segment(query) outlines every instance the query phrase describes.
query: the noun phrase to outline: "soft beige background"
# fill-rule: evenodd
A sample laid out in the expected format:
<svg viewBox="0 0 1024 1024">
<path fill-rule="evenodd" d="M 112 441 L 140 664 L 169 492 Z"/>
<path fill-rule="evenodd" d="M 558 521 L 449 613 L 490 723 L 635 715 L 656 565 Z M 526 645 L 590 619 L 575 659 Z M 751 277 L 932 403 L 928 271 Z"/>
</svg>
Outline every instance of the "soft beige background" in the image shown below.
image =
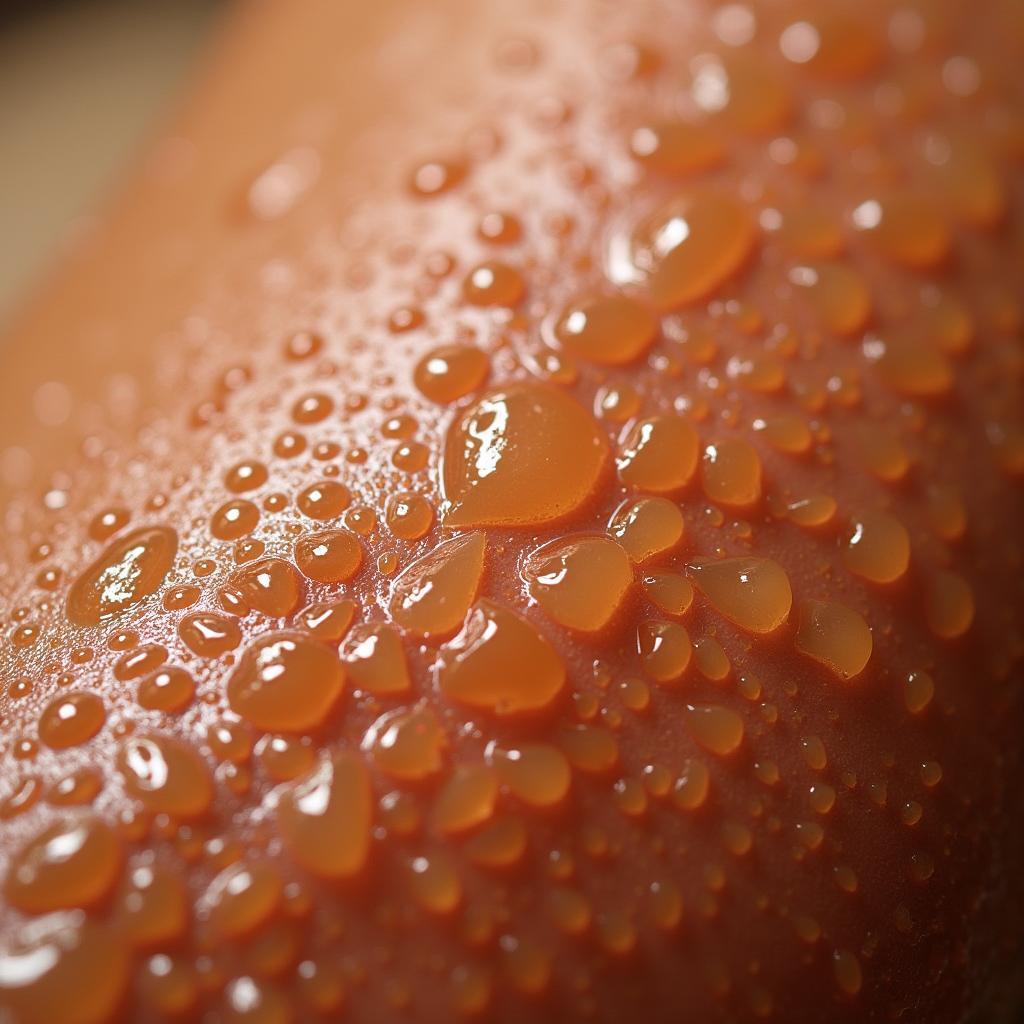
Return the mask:
<svg viewBox="0 0 1024 1024">
<path fill-rule="evenodd" d="M 79 219 L 99 202 L 161 114 L 214 23 L 220 4 L 215 0 L 73 0 L 69 2 L 28 4 L 24 13 L 0 19 L 0 326 L 8 319 L 16 303 L 42 271 Z"/>
</svg>

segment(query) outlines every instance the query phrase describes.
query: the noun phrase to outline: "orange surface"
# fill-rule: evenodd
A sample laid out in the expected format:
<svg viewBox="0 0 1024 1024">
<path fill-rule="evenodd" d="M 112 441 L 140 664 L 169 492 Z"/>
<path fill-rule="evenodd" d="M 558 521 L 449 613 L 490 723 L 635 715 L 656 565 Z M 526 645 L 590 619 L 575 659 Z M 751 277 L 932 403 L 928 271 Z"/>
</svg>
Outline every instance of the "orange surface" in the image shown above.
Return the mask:
<svg viewBox="0 0 1024 1024">
<path fill-rule="evenodd" d="M 389 1020 L 815 1022 L 1010 1020 L 1020 993 L 1021 826 L 1024 227 L 1024 19 L 1016 0 L 722 3 L 705 0 L 342 4 L 243 7 L 190 102 L 98 227 L 31 305 L 0 353 L 3 625 L 0 751 L 0 1013 L 20 1022 Z"/>
</svg>

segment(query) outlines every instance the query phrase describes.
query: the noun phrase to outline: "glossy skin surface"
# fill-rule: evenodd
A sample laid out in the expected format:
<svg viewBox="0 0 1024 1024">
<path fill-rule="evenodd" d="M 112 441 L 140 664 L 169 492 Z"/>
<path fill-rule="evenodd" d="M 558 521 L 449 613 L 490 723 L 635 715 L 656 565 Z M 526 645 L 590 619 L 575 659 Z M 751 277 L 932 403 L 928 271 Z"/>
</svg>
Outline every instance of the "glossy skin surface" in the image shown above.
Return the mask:
<svg viewBox="0 0 1024 1024">
<path fill-rule="evenodd" d="M 402 1020 L 981 1021 L 1009 1019 L 1019 987 L 1021 888 L 1021 474 L 1024 20 L 1016 3 L 662 3 L 380 5 L 358 13 L 324 0 L 298 20 L 284 4 L 243 9 L 191 103 L 121 200 L 17 326 L 0 354 L 3 514 L 0 848 L 0 1005 L 16 1022 Z"/>
</svg>

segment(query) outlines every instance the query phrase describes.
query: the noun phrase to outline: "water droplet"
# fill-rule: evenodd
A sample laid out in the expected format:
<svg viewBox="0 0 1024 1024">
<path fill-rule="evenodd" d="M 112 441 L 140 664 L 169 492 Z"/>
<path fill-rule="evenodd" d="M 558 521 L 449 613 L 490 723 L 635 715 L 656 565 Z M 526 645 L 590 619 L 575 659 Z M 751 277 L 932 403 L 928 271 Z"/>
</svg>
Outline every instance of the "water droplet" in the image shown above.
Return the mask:
<svg viewBox="0 0 1024 1024">
<path fill-rule="evenodd" d="M 183 610 L 193 606 L 201 597 L 202 591 L 197 587 L 187 585 L 166 590 L 161 601 L 165 610 L 170 611 Z"/>
<path fill-rule="evenodd" d="M 771 233 L 772 240 L 777 243 L 792 257 L 808 260 L 831 260 L 841 255 L 846 245 L 841 225 L 828 207 L 818 205 L 806 200 L 791 205 L 783 204 L 780 209 L 770 208 L 763 211 L 760 218 L 762 228 Z M 795 157 L 795 147 L 791 140 L 784 140 L 789 143 L 787 156 Z M 785 143 L 780 139 L 773 145 L 776 151 Z"/>
<path fill-rule="evenodd" d="M 336 481 L 326 480 L 312 485 L 302 490 L 296 498 L 296 505 L 301 513 L 312 519 L 320 521 L 336 518 L 351 504 L 351 494 L 347 487 Z"/>
<path fill-rule="evenodd" d="M 433 830 L 442 835 L 460 835 L 479 827 L 492 818 L 498 797 L 498 784 L 493 772 L 487 766 L 478 764 L 458 764 L 439 791 L 432 806 L 430 819 Z"/>
<path fill-rule="evenodd" d="M 603 776 L 611 772 L 619 764 L 619 752 L 618 745 L 613 735 L 605 728 L 583 723 L 562 728 L 559 738 L 560 746 L 573 766 L 579 771 L 591 775 Z"/>
<path fill-rule="evenodd" d="M 356 626 L 346 639 L 343 658 L 351 685 L 354 689 L 380 696 L 391 696 L 407 693 L 412 686 L 401 639 L 396 630 L 391 626 L 379 624 L 362 624 Z"/>
<path fill-rule="evenodd" d="M 923 671 L 911 671 L 906 678 L 903 692 L 905 705 L 910 713 L 916 715 L 923 713 L 931 703 L 935 693 L 935 684 L 931 675 Z"/>
<path fill-rule="evenodd" d="M 11 906 L 27 914 L 42 914 L 58 910 L 95 907 L 106 899 L 120 875 L 122 860 L 121 846 L 114 832 L 103 822 L 91 817 L 71 818 L 57 822 L 43 830 L 19 850 L 12 859 L 4 885 L 4 895 Z"/>
<path fill-rule="evenodd" d="M 271 617 L 285 617 L 291 615 L 299 605 L 304 594 L 301 579 L 291 564 L 279 558 L 268 558 L 248 563 L 232 574 L 227 581 L 240 595 L 249 607 Z"/>
<path fill-rule="evenodd" d="M 36 777 L 28 776 L 16 782 L 11 790 L 0 801 L 0 821 L 8 821 L 19 816 L 33 807 L 38 801 L 42 793 L 42 785 Z"/>
<path fill-rule="evenodd" d="M 522 573 L 530 594 L 553 620 L 566 628 L 592 633 L 602 630 L 615 616 L 633 582 L 633 572 L 628 555 L 620 545 L 604 537 L 578 536 L 553 541 L 532 552 L 526 560 Z"/>
<path fill-rule="evenodd" d="M 463 283 L 463 296 L 470 305 L 485 307 L 514 307 L 525 295 L 525 283 L 519 272 L 506 264 L 496 261 L 488 261 L 474 267 L 466 277 Z"/>
<path fill-rule="evenodd" d="M 160 953 L 149 957 L 136 971 L 135 983 L 141 1002 L 156 1011 L 161 1017 L 184 1018 L 195 1015 L 200 996 L 199 980 L 196 970 L 187 960 Z"/>
<path fill-rule="evenodd" d="M 658 683 L 670 685 L 679 681 L 689 665 L 693 651 L 688 631 L 679 624 L 670 622 L 649 621 L 639 624 L 637 632 L 637 648 L 647 675 Z"/>
<path fill-rule="evenodd" d="M 399 539 L 409 541 L 419 540 L 429 532 L 434 522 L 434 509 L 430 502 L 422 495 L 411 493 L 399 493 L 390 496 L 386 504 L 385 521 L 392 534 Z"/>
<path fill-rule="evenodd" d="M 855 519 L 843 553 L 844 562 L 849 570 L 859 576 L 874 583 L 885 584 L 895 582 L 906 573 L 910 559 L 910 541 L 906 528 L 894 517 L 885 513 L 873 513 Z"/>
<path fill-rule="evenodd" d="M 951 242 L 949 230 L 940 210 L 929 200 L 920 196 L 908 194 L 896 194 L 884 198 L 867 200 L 853 210 L 852 219 L 854 226 L 877 250 L 882 256 L 895 264 L 917 270 L 930 270 L 942 263 L 947 257 Z"/>
<path fill-rule="evenodd" d="M 403 782 L 418 782 L 439 774 L 443 767 L 448 740 L 443 727 L 432 710 L 424 704 L 411 708 L 400 708 L 382 715 L 367 731 L 362 742 L 362 748 L 370 753 L 377 768 L 390 777 Z"/>
<path fill-rule="evenodd" d="M 438 852 L 428 857 L 416 857 L 409 863 L 408 878 L 410 893 L 416 904 L 429 913 L 442 916 L 453 913 L 461 903 L 463 894 L 462 886 L 452 860 L 445 854 Z"/>
<path fill-rule="evenodd" d="M 880 479 L 888 483 L 898 482 L 905 477 L 910 467 L 910 459 L 904 444 L 891 428 L 870 423 L 862 424 L 856 435 L 858 452 L 862 463 L 867 470 Z"/>
<path fill-rule="evenodd" d="M 797 525 L 805 528 L 816 529 L 827 525 L 834 519 L 837 509 L 837 502 L 830 495 L 820 494 L 814 494 L 809 497 L 797 500 L 786 505 L 786 513 L 789 519 Z"/>
<path fill-rule="evenodd" d="M 946 198 L 960 223 L 976 229 L 990 229 L 998 226 L 1005 216 L 1007 207 L 1007 189 L 1002 171 L 982 141 L 977 137 L 953 137 L 949 142 L 948 159 L 937 168 L 937 176 Z"/>
<path fill-rule="evenodd" d="M 118 755 L 117 762 L 129 794 L 139 799 L 152 812 L 186 820 L 199 818 L 206 814 L 213 801 L 213 785 L 207 766 L 193 749 L 180 741 L 167 736 L 150 735 L 131 738 L 124 743 Z"/>
<path fill-rule="evenodd" d="M 864 350 L 879 376 L 888 387 L 899 394 L 914 398 L 931 398 L 945 395 L 952 389 L 954 380 L 953 366 L 948 357 L 930 341 L 905 335 L 889 334 L 884 338 L 871 336 L 865 341 Z"/>
<path fill-rule="evenodd" d="M 643 564 L 675 548 L 683 538 L 684 523 L 681 511 L 675 503 L 663 497 L 646 497 L 638 500 L 625 502 L 613 515 L 608 528 L 608 533 L 621 544 L 635 564 Z"/>
<path fill-rule="evenodd" d="M 299 568 L 309 579 L 322 583 L 337 583 L 350 581 L 362 566 L 363 556 L 362 548 L 357 537 L 346 530 L 328 530 L 306 536 L 297 541 L 294 547 L 294 557 Z"/>
<path fill-rule="evenodd" d="M 462 529 L 485 526 L 531 526 L 561 519 L 576 511 L 593 495 L 607 461 L 607 443 L 590 414 L 566 394 L 549 385 L 517 384 L 490 393 L 473 405 L 449 429 L 443 461 L 443 487 L 446 503 L 442 513 L 443 525 Z"/>
<path fill-rule="evenodd" d="M 175 714 L 180 713 L 190 706 L 195 696 L 195 682 L 187 671 L 179 667 L 172 666 L 153 673 L 140 683 L 137 692 L 137 700 L 140 706 L 148 710 L 159 711 Z"/>
<path fill-rule="evenodd" d="M 821 263 L 808 266 L 796 267 L 789 272 L 789 280 L 805 297 L 822 328 L 841 337 L 851 337 L 859 334 L 867 324 L 871 314 L 872 302 L 870 291 L 860 274 L 846 264 L 838 263 Z"/>
<path fill-rule="evenodd" d="M 773 560 L 749 556 L 711 561 L 690 562 L 688 569 L 695 585 L 721 614 L 742 628 L 754 633 L 764 634 L 774 631 L 787 620 L 792 604 L 792 593 L 788 577 L 780 565 Z"/>
<path fill-rule="evenodd" d="M 644 576 L 643 586 L 647 596 L 664 614 L 677 618 L 682 617 L 689 609 L 693 600 L 694 593 L 692 584 L 681 574 L 670 572 L 652 572 Z"/>
<path fill-rule="evenodd" d="M 101 556 L 82 573 L 71 587 L 67 603 L 67 616 L 75 625 L 93 626 L 137 604 L 159 587 L 170 570 L 177 551 L 178 539 L 174 531 L 164 527 L 151 527 L 134 531 L 108 547 Z"/>
<path fill-rule="evenodd" d="M 696 741 L 708 751 L 719 756 L 726 756 L 736 752 L 743 740 L 745 731 L 742 719 L 734 711 L 719 705 L 686 705 L 686 720 L 688 729 Z"/>
<path fill-rule="evenodd" d="M 158 644 L 146 644 L 127 652 L 114 664 L 114 674 L 117 679 L 123 681 L 128 681 L 153 671 L 165 662 L 168 654 L 166 648 Z"/>
<path fill-rule="evenodd" d="M 218 935 L 223 939 L 234 942 L 253 934 L 269 921 L 278 909 L 282 886 L 280 877 L 269 864 L 238 862 L 228 867 L 212 880 L 201 898 L 200 905 Z"/>
<path fill-rule="evenodd" d="M 224 541 L 236 540 L 251 533 L 258 525 L 260 514 L 256 505 L 246 499 L 236 499 L 226 503 L 218 508 L 210 519 L 210 532 L 214 538 Z"/>
<path fill-rule="evenodd" d="M 669 878 L 652 882 L 648 889 L 647 898 L 651 918 L 656 927 L 663 932 L 673 932 L 678 928 L 683 918 L 684 908 L 682 895 L 677 884 Z"/>
<path fill-rule="evenodd" d="M 639 421 L 634 425 L 622 443 L 616 462 L 620 479 L 629 487 L 658 494 L 680 491 L 691 479 L 696 471 L 698 459 L 698 436 L 691 424 L 683 418 L 674 416 L 661 416 Z"/>
<path fill-rule="evenodd" d="M 235 649 L 241 642 L 241 633 L 237 625 L 228 617 L 216 613 L 198 612 L 184 617 L 178 625 L 178 634 L 184 644 L 197 655 L 204 658 L 216 658 Z"/>
<path fill-rule="evenodd" d="M 53 805 L 61 807 L 84 806 L 92 804 L 104 787 L 104 778 L 95 770 L 87 766 L 75 770 L 58 780 L 48 791 L 46 800 Z"/>
<path fill-rule="evenodd" d="M 281 834 L 291 855 L 302 868 L 319 877 L 331 880 L 349 879 L 360 873 L 366 864 L 370 852 L 373 815 L 373 800 L 369 775 L 361 758 L 355 752 L 341 751 L 331 760 L 324 760 L 316 772 L 307 779 L 283 791 L 278 802 L 277 819 Z"/>
<path fill-rule="evenodd" d="M 288 336 L 283 347 L 284 357 L 291 361 L 300 361 L 308 359 L 316 355 L 322 351 L 324 344 L 323 337 L 311 331 L 298 331 Z"/>
<path fill-rule="evenodd" d="M 824 744 L 819 736 L 813 735 L 802 738 L 801 743 L 801 750 L 805 761 L 812 770 L 821 771 L 828 765 L 828 759 Z"/>
<path fill-rule="evenodd" d="M 156 864 L 142 863 L 129 872 L 126 886 L 119 896 L 115 919 L 119 930 L 134 948 L 151 948 L 171 945 L 181 938 L 188 925 L 188 911 L 185 886 L 180 878 L 169 869 Z"/>
<path fill-rule="evenodd" d="M 629 151 L 645 168 L 660 174 L 679 176 L 699 173 L 713 168 L 724 162 L 724 150 L 720 140 L 708 127 L 682 121 L 665 120 L 646 123 L 635 129 L 629 139 Z"/>
<path fill-rule="evenodd" d="M 428 399 L 439 404 L 448 404 L 471 393 L 481 387 L 486 380 L 490 369 L 488 356 L 477 347 L 468 345 L 448 345 L 435 348 L 420 360 L 414 369 L 413 380 L 419 391 Z"/>
<path fill-rule="evenodd" d="M 227 683 L 227 695 L 232 708 L 256 729 L 266 732 L 311 732 L 322 726 L 336 704 L 345 687 L 345 672 L 335 653 L 328 647 L 296 633 L 272 633 L 261 637 L 248 647 Z"/>
<path fill-rule="evenodd" d="M 478 590 L 483 571 L 486 542 L 484 534 L 478 532 L 458 537 L 439 546 L 408 566 L 393 582 L 389 607 L 393 618 L 399 626 L 426 639 L 437 639 L 449 636 L 459 628 Z"/>
<path fill-rule="evenodd" d="M 854 953 L 844 949 L 838 949 L 833 954 L 832 959 L 833 973 L 839 989 L 846 995 L 851 997 L 857 995 L 861 989 L 863 981 L 860 964 Z"/>
<path fill-rule="evenodd" d="M 53 749 L 61 750 L 84 743 L 98 733 L 107 719 L 103 700 L 95 693 L 88 691 L 78 691 L 54 699 L 40 714 L 38 728 L 40 740 Z"/>
<path fill-rule="evenodd" d="M 493 744 L 488 748 L 488 758 L 501 782 L 517 799 L 531 807 L 548 808 L 557 806 L 567 797 L 571 784 L 571 770 L 565 755 L 555 747 L 545 743 L 526 743 L 506 749 Z"/>
<path fill-rule="evenodd" d="M 742 508 L 752 506 L 760 500 L 762 489 L 762 469 L 760 459 L 755 449 L 742 438 L 727 438 L 706 446 L 702 463 L 702 486 L 707 497 L 715 503 L 731 507 Z"/>
<path fill-rule="evenodd" d="M 506 212 L 495 211 L 486 214 L 480 219 L 477 230 L 478 236 L 485 241 L 495 244 L 514 244 L 522 238 L 522 225 L 519 219 L 514 215 Z"/>
<path fill-rule="evenodd" d="M 837 795 L 833 786 L 826 784 L 815 784 L 810 787 L 808 802 L 812 810 L 817 814 L 826 815 L 832 811 L 835 805 Z"/>
<path fill-rule="evenodd" d="M 862 672 L 871 656 L 873 644 L 871 632 L 862 616 L 852 609 L 838 602 L 807 600 L 800 605 L 798 626 L 795 641 L 797 649 L 825 666 L 842 679 L 851 679 Z"/>
<path fill-rule="evenodd" d="M 774 67 L 748 53 L 737 52 L 725 60 L 709 57 L 696 61 L 692 92 L 696 105 L 725 127 L 751 137 L 768 137 L 785 129 L 793 114 L 793 97 L 784 79 Z"/>
<path fill-rule="evenodd" d="M 105 925 L 83 920 L 79 913 L 60 913 L 43 918 L 36 927 L 23 929 L 7 950 L 0 954 L 0 1003 L 11 1010 L 14 1020 L 34 1024 L 59 1021 L 63 1024 L 94 1024 L 115 1019 L 129 981 L 129 961 L 120 939 Z"/>
<path fill-rule="evenodd" d="M 641 285 L 657 309 L 666 311 L 698 302 L 708 297 L 740 271 L 752 255 L 757 238 L 753 222 L 742 206 L 724 194 L 698 191 L 677 195 L 656 208 L 639 222 L 628 236 L 614 236 L 609 249 L 608 268 L 612 280 L 618 285 Z"/>
<path fill-rule="evenodd" d="M 591 906 L 585 897 L 576 890 L 561 885 L 552 889 L 548 895 L 547 904 L 548 911 L 557 927 L 567 935 L 576 936 L 585 934 L 592 922 L 593 914 Z"/>
<path fill-rule="evenodd" d="M 630 297 L 619 295 L 596 295 L 574 300 L 563 311 L 553 329 L 554 338 L 564 349 L 581 358 L 597 364 L 613 366 L 626 365 L 639 359 L 648 351 L 658 334 L 658 321 L 645 306 Z"/>
<path fill-rule="evenodd" d="M 541 711 L 550 707 L 563 691 L 566 677 L 565 667 L 558 655 L 543 637 L 525 620 L 511 611 L 484 599 L 473 607 L 460 634 L 444 648 L 438 676 L 441 692 L 453 701 L 471 708 L 505 716 Z"/>
<path fill-rule="evenodd" d="M 99 512 L 90 522 L 88 529 L 89 537 L 100 542 L 106 540 L 125 526 L 130 520 L 130 513 L 124 508 L 110 508 Z"/>
<path fill-rule="evenodd" d="M 694 643 L 694 661 L 699 672 L 706 678 L 716 682 L 722 682 L 728 677 L 731 670 L 731 664 L 724 650 L 715 637 L 711 636 L 705 636 L 697 639 Z"/>
<path fill-rule="evenodd" d="M 297 621 L 309 634 L 324 643 L 336 644 L 346 635 L 355 615 L 355 604 L 348 599 L 331 603 L 317 603 L 309 606 L 298 614 Z"/>
<path fill-rule="evenodd" d="M 410 175 L 409 186 L 414 194 L 423 198 L 432 198 L 449 191 L 458 185 L 466 175 L 466 165 L 459 160 L 437 160 L 425 161 L 417 166 Z"/>
<path fill-rule="evenodd" d="M 242 493 L 259 488 L 267 481 L 268 477 L 267 469 L 262 463 L 254 461 L 243 461 L 233 466 L 225 475 L 225 487 L 234 493 Z"/>
<path fill-rule="evenodd" d="M 334 401 L 327 395 L 316 392 L 301 395 L 293 404 L 291 412 L 293 420 L 299 424 L 308 425 L 324 421 L 334 410 Z"/>
</svg>

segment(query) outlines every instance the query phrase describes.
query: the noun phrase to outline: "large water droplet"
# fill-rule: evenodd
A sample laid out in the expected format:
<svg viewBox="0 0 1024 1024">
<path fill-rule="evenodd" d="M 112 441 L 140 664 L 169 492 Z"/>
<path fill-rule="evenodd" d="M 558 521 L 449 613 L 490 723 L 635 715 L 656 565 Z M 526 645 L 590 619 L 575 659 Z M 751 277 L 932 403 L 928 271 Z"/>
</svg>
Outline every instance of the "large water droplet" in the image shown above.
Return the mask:
<svg viewBox="0 0 1024 1024">
<path fill-rule="evenodd" d="M 30 914 L 40 914 L 62 909 L 91 908 L 106 900 L 120 874 L 122 862 L 121 846 L 115 834 L 106 824 L 92 817 L 66 819 L 48 827 L 25 845 L 12 859 L 4 886 L 4 894 L 11 906 Z"/>
<path fill-rule="evenodd" d="M 746 210 L 732 198 L 715 192 L 696 191 L 677 195 L 656 208 L 639 222 L 630 234 L 613 236 L 608 252 L 608 273 L 618 285 L 640 285 L 657 308 L 667 311 L 704 300 L 741 270 L 753 252 L 757 236 L 752 220 Z"/>
<path fill-rule="evenodd" d="M 486 540 L 483 533 L 479 532 L 458 537 L 437 547 L 406 568 L 394 581 L 389 608 L 394 621 L 404 629 L 427 639 L 443 638 L 452 635 L 462 623 L 470 605 L 476 597 L 483 571 Z"/>
<path fill-rule="evenodd" d="M 789 579 L 780 565 L 773 560 L 751 556 L 745 556 L 715 561 L 695 561 L 688 567 L 693 582 L 719 612 L 742 628 L 754 633 L 769 633 L 781 626 L 788 618 L 792 603 L 792 593 Z"/>
<path fill-rule="evenodd" d="M 445 525 L 458 528 L 538 525 L 566 517 L 580 508 L 595 491 L 607 459 L 607 443 L 591 415 L 571 397 L 551 386 L 518 383 L 490 393 L 471 406 L 449 430 L 443 461 L 443 489 L 446 502 L 441 514 Z"/>
<path fill-rule="evenodd" d="M 163 581 L 172 566 L 179 541 L 176 532 L 166 527 L 149 527 L 132 532 L 108 547 L 99 558 L 80 575 L 71 588 L 67 603 L 67 617 L 78 626 L 95 625 L 133 606 L 155 591 Z"/>
<path fill-rule="evenodd" d="M 369 774 L 359 754 L 342 750 L 331 760 L 325 760 L 311 776 L 281 793 L 276 812 L 281 835 L 291 855 L 300 866 L 314 875 L 331 880 L 345 880 L 362 872 L 370 852 L 373 803 Z"/>
<path fill-rule="evenodd" d="M 632 567 L 628 556 L 621 546 L 608 538 L 587 536 L 578 536 L 556 540 L 537 549 L 528 556 L 523 572 L 530 594 L 553 620 L 566 627 L 588 633 L 598 632 L 605 627 L 619 609 L 633 581 Z"/>
<path fill-rule="evenodd" d="M 321 726 L 333 709 L 344 688 L 345 676 L 342 664 L 333 650 L 298 633 L 273 633 L 261 637 L 248 648 L 228 681 L 227 692 L 231 707 L 255 728 L 267 732 L 310 732 Z"/>
<path fill-rule="evenodd" d="M 506 716 L 541 711 L 551 706 L 563 690 L 566 674 L 564 665 L 556 652 L 531 624 L 513 612 L 483 599 L 472 610 L 461 633 L 444 649 L 439 674 L 440 689 L 446 697 L 471 709 L 487 711 L 499 716 Z"/>
</svg>

